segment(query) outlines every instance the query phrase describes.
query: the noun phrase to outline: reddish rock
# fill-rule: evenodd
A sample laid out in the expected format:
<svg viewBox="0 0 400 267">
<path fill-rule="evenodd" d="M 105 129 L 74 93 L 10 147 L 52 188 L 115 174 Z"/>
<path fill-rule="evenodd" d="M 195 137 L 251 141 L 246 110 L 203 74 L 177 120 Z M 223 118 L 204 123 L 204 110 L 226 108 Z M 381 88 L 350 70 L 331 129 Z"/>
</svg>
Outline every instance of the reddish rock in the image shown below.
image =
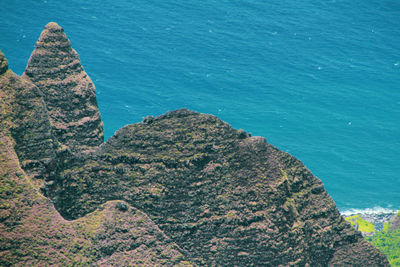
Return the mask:
<svg viewBox="0 0 400 267">
<path fill-rule="evenodd" d="M 29 175 L 32 175 L 38 178 L 44 178 L 46 168 L 49 162 L 54 159 L 58 144 L 52 133 L 46 106 L 43 100 L 43 95 L 39 89 L 32 83 L 18 76 L 10 70 L 0 75 L 0 92 L 3 103 L 0 113 L 0 119 L 1 123 L 0 128 L 2 132 L 8 132 L 13 137 L 14 147 L 20 162 Z M 2 64 L 7 66 L 7 61 L 2 57 Z"/>
<path fill-rule="evenodd" d="M 82 152 L 86 153 L 91 151 L 104 142 L 103 124 L 101 120 L 96 98 L 95 88 L 91 80 L 82 67 L 79 57 L 65 34 L 63 29 L 54 22 L 49 22 L 41 34 L 34 50 L 30 58 L 23 77 L 34 83 L 43 93 L 43 97 L 47 107 L 53 134 L 61 144 L 65 145 L 74 152 Z"/>
</svg>

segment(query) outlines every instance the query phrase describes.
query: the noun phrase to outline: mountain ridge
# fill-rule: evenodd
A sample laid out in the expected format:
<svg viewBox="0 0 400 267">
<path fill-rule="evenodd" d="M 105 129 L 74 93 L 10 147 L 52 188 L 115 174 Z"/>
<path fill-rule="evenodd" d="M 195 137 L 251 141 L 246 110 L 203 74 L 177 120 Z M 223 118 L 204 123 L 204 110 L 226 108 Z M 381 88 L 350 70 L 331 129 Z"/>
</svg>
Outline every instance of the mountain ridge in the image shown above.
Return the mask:
<svg viewBox="0 0 400 267">
<path fill-rule="evenodd" d="M 10 171 L 4 174 L 3 184 L 24 184 L 15 189 L 16 201 L 11 201 L 7 194 L 13 186 L 3 187 L 2 195 L 6 208 L 1 220 L 0 233 L 5 236 L 0 242 L 5 248 L 0 253 L 4 265 L 51 262 L 55 264 L 70 263 L 102 264 L 191 265 L 277 265 L 318 266 L 350 264 L 388 266 L 387 259 L 343 219 L 321 183 L 300 161 L 268 144 L 263 137 L 252 137 L 213 116 L 182 109 L 156 117 L 145 117 L 141 123 L 124 126 L 103 144 L 104 136 L 93 85 L 81 66 L 79 60 L 62 28 L 50 22 L 43 31 L 22 78 L 6 70 L 0 75 L 1 103 L 4 114 L 0 123 L 2 143 L 1 159 Z M 33 226 L 26 218 L 36 221 L 35 212 L 48 220 L 40 223 L 34 232 L 40 240 L 31 239 L 27 246 L 22 246 L 22 241 L 28 233 L 17 235 L 23 226 Z M 52 231 L 56 231 L 59 242 L 48 242 Z M 60 224 L 70 228 L 66 233 L 56 227 Z M 0 56 L 0 66 L 7 66 L 4 56 Z M 109 230 L 89 234 L 93 228 Z M 23 249 L 11 245 L 13 238 Z M 135 236 L 142 223 L 147 226 Z M 66 246 L 61 254 L 57 249 Z M 45 248 L 52 248 L 50 256 Z M 26 101 L 28 95 L 34 102 Z M 23 208 L 25 202 L 33 203 Z M 61 122 L 68 122 L 68 128 Z"/>
</svg>

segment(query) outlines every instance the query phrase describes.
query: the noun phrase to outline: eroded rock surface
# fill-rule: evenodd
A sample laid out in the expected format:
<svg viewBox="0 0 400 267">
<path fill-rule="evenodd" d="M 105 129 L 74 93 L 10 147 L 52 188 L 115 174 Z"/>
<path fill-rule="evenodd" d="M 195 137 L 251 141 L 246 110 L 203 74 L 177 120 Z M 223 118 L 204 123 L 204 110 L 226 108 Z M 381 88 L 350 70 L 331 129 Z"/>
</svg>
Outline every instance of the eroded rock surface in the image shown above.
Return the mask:
<svg viewBox="0 0 400 267">
<path fill-rule="evenodd" d="M 330 262 L 335 264 L 365 262 L 379 266 L 387 264 L 386 259 L 343 219 L 319 179 L 315 178 L 302 163 L 290 155 L 275 148 L 260 137 L 249 137 L 214 116 L 189 111 L 184 109 L 171 112 L 140 124 L 128 125 L 121 129 L 85 162 L 81 160 L 70 161 L 71 168 L 58 173 L 54 184 L 47 188 L 48 195 L 54 200 L 56 208 L 67 218 L 74 219 L 94 210 L 98 205 L 110 199 L 122 199 L 148 214 L 151 219 L 186 252 L 191 260 L 200 265 L 234 265 L 279 266 L 297 265 L 324 266 Z"/>
<path fill-rule="evenodd" d="M 71 44 L 61 27 L 53 22 L 49 22 L 41 34 L 34 50 L 30 58 L 23 77 L 34 83 L 43 93 L 44 100 L 47 106 L 49 116 L 53 134 L 61 144 L 65 145 L 75 152 L 89 152 L 104 142 L 104 137 L 103 126 L 97 104 L 95 88 L 91 80 L 82 67 L 78 54 L 72 49 Z"/>
<path fill-rule="evenodd" d="M 3 53 L 0 50 L 0 75 L 4 73 L 8 70 L 8 63 Z"/>
<path fill-rule="evenodd" d="M 125 126 L 103 145 L 103 131 L 92 82 L 83 70 L 78 56 L 60 26 L 50 22 L 40 36 L 22 79 L 7 69 L 7 61 L 0 55 L 0 265 L 122 265 L 146 265 L 267 266 L 306 266 L 349 265 L 389 266 L 386 257 L 370 244 L 343 219 L 321 183 L 300 161 L 268 144 L 263 137 L 251 137 L 213 116 L 186 110 L 177 110 L 155 118 L 147 116 L 142 123 Z"/>
<path fill-rule="evenodd" d="M 1 131 L 4 133 L 8 132 L 12 136 L 15 143 L 15 149 L 21 164 L 30 175 L 41 178 L 45 175 L 45 169 L 49 162 L 55 158 L 58 145 L 52 133 L 46 106 L 43 100 L 43 95 L 39 89 L 32 83 L 18 76 L 9 69 L 0 76 L 0 83 L 1 107 L 0 111 Z M 7 61 L 1 53 L 0 57 L 3 65 L 7 65 Z"/>
<path fill-rule="evenodd" d="M 95 211 L 74 221 L 66 221 L 54 207 L 53 203 L 41 194 L 40 190 L 51 160 L 61 160 L 65 152 L 57 146 L 51 134 L 50 124 L 46 109 L 39 90 L 36 86 L 14 74 L 10 69 L 0 75 L 0 266 L 129 266 L 130 264 L 146 266 L 192 266 L 183 253 L 182 249 L 160 230 L 158 226 L 143 212 L 121 201 L 111 201 L 99 206 Z"/>
</svg>

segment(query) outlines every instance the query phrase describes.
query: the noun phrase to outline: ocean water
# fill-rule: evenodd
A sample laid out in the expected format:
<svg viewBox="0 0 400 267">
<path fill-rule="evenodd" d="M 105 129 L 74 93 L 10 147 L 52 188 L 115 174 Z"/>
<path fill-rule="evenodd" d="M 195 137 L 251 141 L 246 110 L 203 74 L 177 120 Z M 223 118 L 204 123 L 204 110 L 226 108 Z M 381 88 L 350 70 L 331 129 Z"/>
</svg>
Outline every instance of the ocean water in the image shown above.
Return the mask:
<svg viewBox="0 0 400 267">
<path fill-rule="evenodd" d="M 321 180 L 341 211 L 352 210 L 395 210 L 400 208 L 400 2 L 395 0 L 375 0 L 353 1 L 348 0 L 292 1 L 285 0 L 257 1 L 244 0 L 162 1 L 115 0 L 111 1 L 0 0 L 0 48 L 5 54 L 14 73 L 22 74 L 40 32 L 48 22 L 54 21 L 63 27 L 80 56 L 85 69 L 95 83 L 107 138 L 124 125 L 139 122 L 145 115 L 159 115 L 171 110 L 185 107 L 200 112 L 213 114 L 237 128 L 241 128 L 253 134 L 266 137 L 268 142 L 300 159 Z"/>
</svg>

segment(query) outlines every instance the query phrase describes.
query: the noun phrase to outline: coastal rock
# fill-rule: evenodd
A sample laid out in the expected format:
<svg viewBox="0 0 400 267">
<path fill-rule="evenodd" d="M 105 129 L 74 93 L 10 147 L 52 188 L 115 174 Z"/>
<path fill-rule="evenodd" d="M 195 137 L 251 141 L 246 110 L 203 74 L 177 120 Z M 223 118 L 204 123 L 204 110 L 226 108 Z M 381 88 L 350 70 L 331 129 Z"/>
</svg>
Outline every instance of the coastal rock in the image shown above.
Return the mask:
<svg viewBox="0 0 400 267">
<path fill-rule="evenodd" d="M 79 152 L 88 153 L 104 142 L 104 135 L 103 126 L 97 104 L 95 88 L 91 80 L 82 67 L 78 54 L 72 49 L 71 44 L 61 27 L 54 22 L 50 22 L 42 32 L 22 77 L 29 80 L 37 86 L 43 94 L 44 101 L 46 103 L 53 135 L 61 144 L 66 146 L 74 152 Z"/>
<path fill-rule="evenodd" d="M 4 73 L 8 70 L 8 63 L 3 53 L 0 50 L 0 75 Z"/>
<path fill-rule="evenodd" d="M 390 222 L 390 226 L 392 230 L 395 230 L 400 229 L 400 212 L 399 212 L 394 216 L 393 217 Z"/>
<path fill-rule="evenodd" d="M 0 266 L 19 265 L 138 265 L 157 266 L 161 265 L 240 266 L 302 266 L 355 265 L 388 266 L 387 258 L 370 244 L 342 218 L 321 182 L 299 160 L 267 143 L 263 137 L 252 137 L 244 132 L 233 129 L 230 125 L 213 116 L 182 109 L 153 118 L 148 117 L 141 123 L 125 126 L 103 145 L 103 129 L 96 101 L 94 86 L 83 70 L 78 56 L 60 26 L 50 22 L 40 36 L 22 79 L 9 70 L 0 75 Z"/>
<path fill-rule="evenodd" d="M 228 265 L 284 266 L 297 265 L 324 266 L 330 264 L 338 264 L 366 262 L 375 266 L 386 266 L 387 262 L 384 256 L 370 244 L 341 217 L 334 203 L 325 190 L 321 181 L 312 175 L 300 161 L 270 145 L 261 137 L 246 137 L 226 123 L 213 116 L 182 109 L 154 118 L 150 125 L 147 121 L 122 128 L 102 146 L 98 151 L 85 161 L 79 160 L 70 160 L 68 169 L 58 173 L 54 183 L 48 187 L 46 192 L 62 215 L 68 219 L 75 219 L 93 211 L 103 202 L 113 199 L 121 199 L 146 213 L 160 228 L 167 235 L 184 250 L 189 259 L 199 265 L 223 266 Z"/>
<path fill-rule="evenodd" d="M 133 262 L 138 265 L 153 266 L 169 265 L 184 266 L 193 266 L 183 254 L 183 250 L 161 231 L 157 225 L 143 212 L 121 201 L 106 202 L 93 212 L 73 221 L 67 221 L 57 212 L 52 202 L 40 193 L 40 188 L 43 184 L 43 177 L 49 169 L 45 162 L 63 158 L 58 154 L 65 154 L 66 150 L 60 149 L 52 137 L 49 119 L 40 91 L 35 85 L 10 71 L 0 74 L 0 266 L 107 266 L 118 265 L 127 266 Z"/>
<path fill-rule="evenodd" d="M 14 144 L 14 148 L 22 165 L 27 173 L 36 177 L 40 177 L 44 174 L 47 164 L 55 157 L 55 153 L 58 145 L 52 134 L 47 110 L 40 90 L 32 83 L 18 76 L 10 70 L 0 75 L 0 96 L 2 101 L 0 111 L 0 119 L 1 123 L 0 128 L 3 133 L 8 132 L 13 138 Z M 7 61 L 2 56 L 2 65 L 7 65 Z"/>
<path fill-rule="evenodd" d="M 193 266 L 183 254 L 181 248 L 162 232 L 156 224 L 144 213 L 126 204 L 126 211 L 121 211 L 116 207 L 121 201 L 111 201 L 99 206 L 97 210 L 77 220 L 68 221 L 61 217 L 50 201 L 38 192 L 38 188 L 24 172 L 19 165 L 18 157 L 12 147 L 12 139 L 0 132 L 0 256 L 0 266 L 128 266 L 133 263 L 143 266 Z"/>
</svg>

